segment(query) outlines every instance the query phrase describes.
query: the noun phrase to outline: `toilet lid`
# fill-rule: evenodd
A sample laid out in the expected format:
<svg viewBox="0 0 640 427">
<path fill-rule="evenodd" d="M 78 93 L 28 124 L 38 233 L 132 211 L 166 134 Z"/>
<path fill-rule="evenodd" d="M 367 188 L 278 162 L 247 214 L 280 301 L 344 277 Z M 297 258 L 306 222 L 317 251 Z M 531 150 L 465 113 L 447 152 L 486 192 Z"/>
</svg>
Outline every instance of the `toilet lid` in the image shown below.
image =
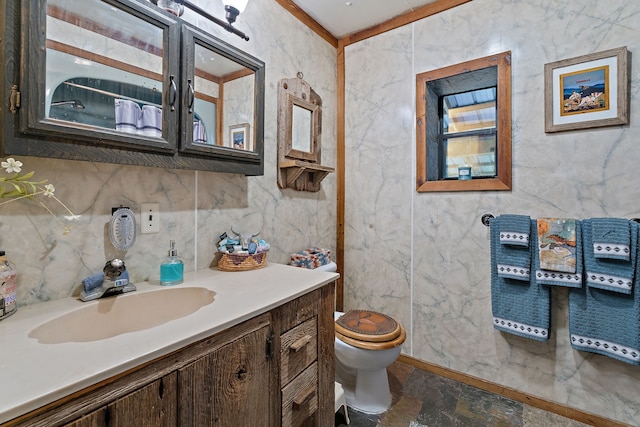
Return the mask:
<svg viewBox="0 0 640 427">
<path fill-rule="evenodd" d="M 338 337 L 342 336 L 361 341 L 372 342 L 385 342 L 393 340 L 397 338 L 401 335 L 401 326 L 393 318 L 377 312 L 365 310 L 352 310 L 347 312 L 335 321 L 335 327 Z"/>
<path fill-rule="evenodd" d="M 402 326 L 400 326 L 400 335 L 396 338 L 389 341 L 380 342 L 376 342 L 364 341 L 351 338 L 343 335 L 336 331 L 335 334 L 336 338 L 341 341 L 354 347 L 367 350 L 385 350 L 394 348 L 399 346 L 403 344 L 406 339 L 406 332 Z"/>
</svg>

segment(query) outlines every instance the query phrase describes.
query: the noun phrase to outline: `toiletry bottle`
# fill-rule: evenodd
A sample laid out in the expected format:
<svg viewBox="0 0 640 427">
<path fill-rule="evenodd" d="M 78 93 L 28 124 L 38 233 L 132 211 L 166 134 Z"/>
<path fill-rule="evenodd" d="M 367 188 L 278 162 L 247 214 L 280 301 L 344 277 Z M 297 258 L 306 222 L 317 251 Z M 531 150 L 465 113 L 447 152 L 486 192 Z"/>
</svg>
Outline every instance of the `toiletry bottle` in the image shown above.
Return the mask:
<svg viewBox="0 0 640 427">
<path fill-rule="evenodd" d="M 160 281 L 161 285 L 174 285 L 183 283 L 184 265 L 183 261 L 178 257 L 174 239 L 170 241 L 170 247 L 167 258 L 163 262 L 160 267 Z"/>
<path fill-rule="evenodd" d="M 17 309 L 16 286 L 16 277 L 17 273 L 15 265 L 10 261 L 6 259 L 5 251 L 0 250 L 0 300 L 3 300 L 0 304 L 0 320 L 14 313 Z"/>
</svg>

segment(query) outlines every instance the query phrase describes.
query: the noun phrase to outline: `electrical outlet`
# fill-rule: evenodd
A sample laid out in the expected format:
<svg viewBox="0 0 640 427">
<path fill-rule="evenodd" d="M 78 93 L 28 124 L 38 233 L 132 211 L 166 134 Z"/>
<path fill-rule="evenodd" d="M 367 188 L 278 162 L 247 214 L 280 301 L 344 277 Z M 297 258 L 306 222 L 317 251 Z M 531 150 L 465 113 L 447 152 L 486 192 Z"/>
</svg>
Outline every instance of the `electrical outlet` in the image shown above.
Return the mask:
<svg viewBox="0 0 640 427">
<path fill-rule="evenodd" d="M 141 233 L 146 234 L 159 233 L 160 229 L 159 203 L 141 203 L 141 222 L 140 220 L 141 228 Z"/>
</svg>

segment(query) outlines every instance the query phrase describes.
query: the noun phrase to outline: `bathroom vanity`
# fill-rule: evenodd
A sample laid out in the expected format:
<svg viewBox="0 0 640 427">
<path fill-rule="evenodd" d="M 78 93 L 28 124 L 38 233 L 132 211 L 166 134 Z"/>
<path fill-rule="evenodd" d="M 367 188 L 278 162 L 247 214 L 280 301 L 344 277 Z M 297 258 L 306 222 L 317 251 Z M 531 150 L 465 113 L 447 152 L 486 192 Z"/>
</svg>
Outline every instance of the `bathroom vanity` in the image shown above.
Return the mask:
<svg viewBox="0 0 640 427">
<path fill-rule="evenodd" d="M 296 426 L 300 425 L 329 426 L 334 424 L 334 334 L 333 319 L 336 273 L 320 272 L 270 263 L 264 269 L 242 272 L 226 272 L 210 269 L 185 274 L 185 284 L 168 288 L 150 283 L 136 284 L 138 292 L 86 303 L 70 298 L 20 308 L 16 314 L 0 323 L 0 363 L 3 373 L 3 386 L 0 390 L 0 421 L 3 426 L 186 426 L 215 425 Z M 78 326 L 61 327 L 66 322 L 83 323 Z M 155 315 L 154 307 L 167 316 Z"/>
</svg>

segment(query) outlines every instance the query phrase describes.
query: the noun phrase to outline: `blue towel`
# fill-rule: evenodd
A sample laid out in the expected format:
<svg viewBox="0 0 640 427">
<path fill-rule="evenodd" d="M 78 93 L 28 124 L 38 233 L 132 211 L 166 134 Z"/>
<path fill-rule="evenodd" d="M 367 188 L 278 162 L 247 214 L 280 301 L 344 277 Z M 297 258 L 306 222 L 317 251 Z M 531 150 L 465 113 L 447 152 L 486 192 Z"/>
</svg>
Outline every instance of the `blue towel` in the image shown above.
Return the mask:
<svg viewBox="0 0 640 427">
<path fill-rule="evenodd" d="M 500 216 L 500 244 L 522 246 L 528 247 L 529 245 L 531 230 L 531 220 L 529 216 L 521 215 L 506 214 Z"/>
<path fill-rule="evenodd" d="M 500 217 L 490 220 L 491 252 L 491 295 L 493 322 L 494 328 L 501 331 L 540 341 L 546 341 L 549 337 L 550 315 L 550 301 L 551 295 L 549 287 L 536 285 L 532 274 L 530 280 L 526 281 L 503 277 L 498 274 L 498 265 L 500 261 L 499 249 L 504 249 L 504 245 L 500 243 Z M 530 226 L 535 227 L 535 221 L 530 221 Z M 531 257 L 530 249 L 524 251 Z M 537 242 L 536 233 L 531 236 Z"/>
<path fill-rule="evenodd" d="M 533 249 L 533 263 L 532 268 L 534 272 L 536 284 L 543 285 L 562 286 L 567 287 L 578 288 L 582 287 L 583 281 L 583 252 L 581 222 L 571 219 L 575 224 L 575 247 L 559 245 L 560 249 L 573 252 L 572 257 L 575 261 L 574 272 L 558 271 L 545 269 L 541 268 L 540 255 L 540 247 L 541 243 L 538 239 Z M 551 251 L 555 250 L 550 248 L 546 244 L 545 250 Z"/>
<path fill-rule="evenodd" d="M 504 230 L 507 228 L 513 228 L 514 220 L 514 215 L 502 215 L 497 218 L 491 220 L 489 224 L 495 225 L 499 241 L 495 248 L 496 254 L 496 266 L 498 277 L 507 278 L 528 282 L 530 279 L 531 255 L 531 251 L 528 245 L 529 237 L 528 231 L 532 220 L 528 219 L 529 227 L 519 226 L 519 230 L 526 233 L 527 246 L 520 244 L 505 244 L 505 234 Z M 503 220 L 507 222 L 508 226 L 502 224 Z M 510 236 L 509 241 L 514 239 Z M 513 232 L 509 235 L 513 236 Z"/>
<path fill-rule="evenodd" d="M 629 226 L 630 234 L 630 257 L 629 261 L 624 261 L 619 259 L 607 258 L 596 258 L 594 252 L 589 249 L 593 248 L 593 241 L 592 226 L 594 219 L 582 220 L 583 250 L 586 279 L 586 283 L 588 286 L 631 295 L 633 283 L 635 279 L 635 274 L 638 245 L 638 224 L 632 221 L 625 220 Z"/>
<path fill-rule="evenodd" d="M 104 280 L 104 273 L 97 273 L 82 280 L 83 289 L 85 293 L 89 294 L 90 293 L 102 285 Z M 129 279 L 128 271 L 126 269 L 117 279 Z"/>
<path fill-rule="evenodd" d="M 630 227 L 628 219 L 620 218 L 593 218 L 592 223 L 593 249 L 595 258 L 604 258 L 617 259 L 629 261 L 631 252 Z"/>
<path fill-rule="evenodd" d="M 578 289 L 569 289 L 569 322 L 571 346 L 577 350 L 602 354 L 633 365 L 640 365 L 640 286 L 635 282 L 632 287 L 632 293 L 628 295 L 588 286 Z M 638 231 L 637 224 L 632 224 L 631 231 L 632 242 Z M 640 272 L 635 272 L 636 279 Z M 635 253 L 631 252 L 633 258 Z"/>
</svg>

